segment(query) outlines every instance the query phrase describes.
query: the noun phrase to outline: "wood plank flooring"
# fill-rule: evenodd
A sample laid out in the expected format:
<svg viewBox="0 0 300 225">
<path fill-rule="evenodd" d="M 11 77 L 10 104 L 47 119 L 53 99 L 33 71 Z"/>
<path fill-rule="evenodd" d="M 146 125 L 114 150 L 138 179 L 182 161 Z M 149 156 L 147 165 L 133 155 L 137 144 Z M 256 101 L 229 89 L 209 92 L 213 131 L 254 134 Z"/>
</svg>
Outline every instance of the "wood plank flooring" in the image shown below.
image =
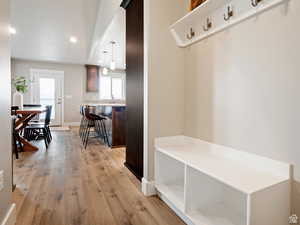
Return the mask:
<svg viewBox="0 0 300 225">
<path fill-rule="evenodd" d="M 70 131 L 61 131 L 53 132 L 53 141 L 47 152 L 42 142 L 36 143 L 40 147 L 40 151 L 33 153 L 21 153 L 21 159 L 15 161 L 15 181 L 17 188 L 13 195 L 13 200 L 17 205 L 17 225 L 185 225 L 162 201 L 156 197 L 145 197 L 140 191 L 140 182 L 123 166 L 125 154 L 125 149 L 115 149 L 111 150 L 103 146 L 96 140 L 91 141 L 87 150 L 83 150 L 80 140 L 77 134 L 77 130 L 73 129 Z"/>
</svg>

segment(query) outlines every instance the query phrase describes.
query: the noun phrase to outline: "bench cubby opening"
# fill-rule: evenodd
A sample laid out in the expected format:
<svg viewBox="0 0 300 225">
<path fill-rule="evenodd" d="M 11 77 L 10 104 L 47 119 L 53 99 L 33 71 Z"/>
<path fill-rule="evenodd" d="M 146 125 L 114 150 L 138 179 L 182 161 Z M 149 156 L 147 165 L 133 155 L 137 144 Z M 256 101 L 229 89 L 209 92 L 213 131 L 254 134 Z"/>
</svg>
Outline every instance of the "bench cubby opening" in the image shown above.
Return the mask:
<svg viewBox="0 0 300 225">
<path fill-rule="evenodd" d="M 247 225 L 247 195 L 227 185 L 220 182 L 213 178 L 208 176 L 205 174 L 198 171 L 191 167 L 187 167 L 186 197 L 186 213 L 195 224 L 211 224 L 234 225 Z"/>
<path fill-rule="evenodd" d="M 167 198 L 171 199 L 180 209 L 184 209 L 184 181 L 185 165 L 182 163 L 162 153 L 157 152 L 156 157 L 157 164 L 156 169 L 156 177 L 155 181 L 157 190 L 162 194 L 167 196 Z"/>
</svg>

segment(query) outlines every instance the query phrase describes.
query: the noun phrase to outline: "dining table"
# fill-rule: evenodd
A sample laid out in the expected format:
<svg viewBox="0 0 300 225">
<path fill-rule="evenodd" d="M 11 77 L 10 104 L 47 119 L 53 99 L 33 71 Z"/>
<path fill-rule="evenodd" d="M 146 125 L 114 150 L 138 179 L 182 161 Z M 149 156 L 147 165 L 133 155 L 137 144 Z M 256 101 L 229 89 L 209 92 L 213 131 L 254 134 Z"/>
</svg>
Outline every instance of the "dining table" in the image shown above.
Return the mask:
<svg viewBox="0 0 300 225">
<path fill-rule="evenodd" d="M 27 126 L 30 121 L 38 115 L 46 112 L 47 111 L 46 107 L 42 107 L 25 107 L 22 109 L 16 110 L 16 114 L 21 116 L 18 117 L 20 118 L 17 118 L 15 126 L 16 127 L 16 131 L 21 132 Z M 24 137 L 20 136 L 20 140 L 23 146 L 23 151 L 26 152 L 38 151 L 40 149 L 39 148 L 35 146 L 26 139 Z"/>
</svg>

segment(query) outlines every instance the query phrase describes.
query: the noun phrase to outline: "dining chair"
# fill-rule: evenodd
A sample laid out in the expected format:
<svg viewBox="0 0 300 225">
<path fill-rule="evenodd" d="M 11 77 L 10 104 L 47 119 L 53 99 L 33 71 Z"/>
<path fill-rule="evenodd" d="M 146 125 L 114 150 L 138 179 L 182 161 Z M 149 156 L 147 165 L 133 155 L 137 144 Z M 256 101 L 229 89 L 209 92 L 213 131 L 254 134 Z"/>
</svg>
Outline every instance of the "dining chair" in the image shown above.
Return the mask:
<svg viewBox="0 0 300 225">
<path fill-rule="evenodd" d="M 13 144 L 12 148 L 13 152 L 15 155 L 16 159 L 19 159 L 19 148 L 22 153 L 23 151 L 23 147 L 21 141 L 20 135 L 20 131 L 18 129 L 17 131 L 16 125 L 16 121 L 17 117 L 16 116 L 12 116 L 12 146 Z"/>
<path fill-rule="evenodd" d="M 17 115 L 17 110 L 19 110 L 19 107 L 17 106 L 11 106 L 11 115 Z"/>
<path fill-rule="evenodd" d="M 52 105 L 48 105 L 50 106 L 46 106 L 46 112 L 45 121 L 42 123 L 30 123 L 25 129 L 25 135 L 26 139 L 31 140 L 35 139 L 35 138 L 39 139 L 40 138 L 44 139 L 45 145 L 47 150 L 49 145 L 52 140 L 52 136 L 50 128 L 51 117 L 52 109 Z"/>
</svg>

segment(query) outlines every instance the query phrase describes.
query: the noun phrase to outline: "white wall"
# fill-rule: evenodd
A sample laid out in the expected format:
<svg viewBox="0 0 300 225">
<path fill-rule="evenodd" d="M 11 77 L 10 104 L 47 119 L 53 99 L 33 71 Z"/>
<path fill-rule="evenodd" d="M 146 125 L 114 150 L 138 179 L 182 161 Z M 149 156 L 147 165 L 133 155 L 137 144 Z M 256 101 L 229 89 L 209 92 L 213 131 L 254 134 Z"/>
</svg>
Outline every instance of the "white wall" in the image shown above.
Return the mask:
<svg viewBox="0 0 300 225">
<path fill-rule="evenodd" d="M 86 70 L 84 66 L 85 65 L 65 64 L 52 63 L 33 61 L 29 61 L 13 59 L 12 62 L 12 76 L 24 76 L 30 79 L 30 69 L 38 69 L 59 70 L 65 72 L 64 91 L 65 100 L 64 107 L 64 117 L 65 123 L 72 123 L 81 121 L 80 120 L 79 106 L 82 104 L 86 94 L 85 91 Z M 24 95 L 24 103 L 30 103 L 30 94 L 28 93 Z M 92 98 L 94 96 L 89 96 Z"/>
<path fill-rule="evenodd" d="M 0 133 L 0 171 L 4 171 L 4 177 L 5 181 L 4 184 L 5 188 L 0 192 L 0 225 L 8 210 L 11 205 L 11 192 L 12 188 L 11 183 L 11 133 L 10 100 L 10 45 L 8 29 L 9 25 L 9 0 L 1 0 L 0 3 L 0 75 L 0 122 L 1 126 Z"/>
<path fill-rule="evenodd" d="M 299 62 L 300 44 L 300 31 L 299 27 L 300 15 L 300 2 L 296 0 L 290 0 L 288 5 L 277 7 L 255 18 L 249 20 L 190 47 L 184 50 L 186 54 L 185 61 L 186 69 L 184 74 L 185 80 L 185 134 L 194 137 L 246 151 L 295 164 L 295 179 L 300 182 L 300 121 L 299 117 L 300 113 L 300 66 Z M 295 184 L 294 202 L 300 216 L 300 185 Z"/>
<path fill-rule="evenodd" d="M 145 177 L 150 181 L 153 177 L 153 139 L 158 136 L 173 135 L 183 133 L 187 135 L 275 159 L 292 163 L 295 167 L 295 181 L 293 187 L 293 211 L 300 215 L 300 152 L 298 148 L 300 144 L 300 104 L 298 100 L 300 96 L 300 66 L 299 62 L 300 46 L 300 31 L 299 27 L 300 15 L 300 2 L 296 0 L 291 0 L 286 4 L 275 8 L 185 49 L 176 48 L 174 41 L 169 35 L 168 27 L 188 11 L 189 0 L 181 1 L 171 1 L 145 0 L 145 129 Z"/>
<path fill-rule="evenodd" d="M 239 25 L 191 47 L 186 52 L 186 70 L 185 74 L 186 82 L 185 96 L 186 110 L 185 130 L 186 134 L 258 154 L 293 163 L 296 165 L 295 175 L 300 182 L 300 153 L 297 148 L 300 144 L 299 136 L 300 132 L 300 104 L 297 100 L 300 96 L 299 86 L 300 82 L 300 67 L 299 62 L 300 42 L 300 30 L 296 28 L 300 19 L 300 1 L 292 0 L 287 10 L 284 6 L 279 7 L 260 16 Z"/>
<path fill-rule="evenodd" d="M 104 101 L 100 100 L 100 93 L 86 92 L 86 69 L 84 65 L 72 64 L 52 63 L 48 62 L 36 61 L 32 61 L 16 59 L 12 59 L 11 64 L 12 73 L 12 77 L 19 76 L 25 76 L 29 81 L 30 77 L 30 69 L 40 69 L 53 70 L 64 71 L 65 74 L 64 89 L 65 102 L 64 107 L 64 122 L 68 124 L 72 124 L 80 122 L 80 117 L 79 108 L 81 104 L 86 103 L 90 103 L 109 102 L 111 101 Z M 30 91 L 24 95 L 24 103 L 30 103 Z M 125 71 L 117 70 L 113 73 L 121 74 L 125 74 Z M 123 103 L 125 101 L 117 101 Z"/>
<path fill-rule="evenodd" d="M 168 29 L 169 25 L 185 14 L 185 10 L 181 6 L 183 0 L 144 0 L 145 14 L 144 16 L 145 32 L 145 104 L 144 159 L 144 177 L 149 181 L 154 180 L 154 148 L 153 146 L 155 137 L 183 134 L 184 120 L 184 66 L 183 62 L 184 58 L 184 52 L 176 47 L 175 43 Z"/>
</svg>

